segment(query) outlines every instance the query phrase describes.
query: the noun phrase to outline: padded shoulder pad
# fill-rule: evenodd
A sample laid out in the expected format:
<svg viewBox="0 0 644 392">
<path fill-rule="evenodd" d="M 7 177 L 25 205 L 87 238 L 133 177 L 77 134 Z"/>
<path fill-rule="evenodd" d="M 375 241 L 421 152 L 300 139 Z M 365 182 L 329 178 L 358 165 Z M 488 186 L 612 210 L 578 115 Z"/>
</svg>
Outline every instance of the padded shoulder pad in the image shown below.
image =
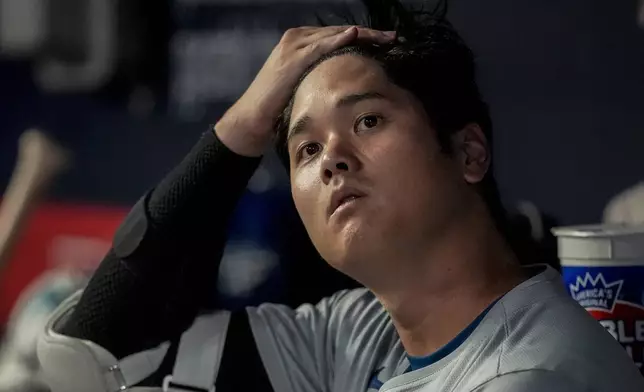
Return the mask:
<svg viewBox="0 0 644 392">
<path fill-rule="evenodd" d="M 53 392 L 116 392 L 126 390 L 141 392 L 161 391 L 161 389 L 147 388 L 131 388 L 158 369 L 169 347 L 167 342 L 154 349 L 136 353 L 120 360 L 116 358 L 108 351 L 93 342 L 69 337 L 56 332 L 77 304 L 83 292 L 77 292 L 61 304 L 53 314 L 38 342 L 37 349 L 37 354 L 43 370 L 43 377 Z"/>
<path fill-rule="evenodd" d="M 113 240 L 113 250 L 120 259 L 126 260 L 136 254 L 145 257 L 155 257 L 154 251 L 158 251 L 158 240 L 155 236 L 155 232 L 151 229 L 148 216 L 146 210 L 146 206 L 152 191 L 150 191 L 137 201 L 115 232 Z"/>
</svg>

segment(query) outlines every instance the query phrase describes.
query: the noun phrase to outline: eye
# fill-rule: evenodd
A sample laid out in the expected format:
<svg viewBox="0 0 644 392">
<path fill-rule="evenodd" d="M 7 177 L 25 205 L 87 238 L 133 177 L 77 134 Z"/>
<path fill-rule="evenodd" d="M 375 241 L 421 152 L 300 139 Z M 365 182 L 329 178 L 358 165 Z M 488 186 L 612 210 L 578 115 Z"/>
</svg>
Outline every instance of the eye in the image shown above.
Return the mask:
<svg viewBox="0 0 644 392">
<path fill-rule="evenodd" d="M 306 143 L 308 144 L 304 144 L 298 151 L 297 154 L 297 158 L 298 162 L 301 159 L 305 159 L 314 155 L 319 152 L 321 146 L 317 143 Z"/>
<path fill-rule="evenodd" d="M 357 132 L 364 130 L 368 130 L 374 128 L 380 124 L 382 117 L 374 114 L 369 114 L 371 115 L 366 115 L 359 118 L 357 122 L 355 127 Z"/>
</svg>

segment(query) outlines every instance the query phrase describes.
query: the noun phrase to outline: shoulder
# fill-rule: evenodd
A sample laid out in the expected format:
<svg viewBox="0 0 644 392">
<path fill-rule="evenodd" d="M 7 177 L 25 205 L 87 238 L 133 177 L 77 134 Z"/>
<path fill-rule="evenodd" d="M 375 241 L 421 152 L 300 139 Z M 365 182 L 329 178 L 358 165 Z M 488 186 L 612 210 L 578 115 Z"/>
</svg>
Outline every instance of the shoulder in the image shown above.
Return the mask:
<svg viewBox="0 0 644 392">
<path fill-rule="evenodd" d="M 255 308 L 249 308 L 248 310 L 252 317 L 258 317 L 267 320 L 286 317 L 293 317 L 299 320 L 308 320 L 326 323 L 330 327 L 339 327 L 345 324 L 359 324 L 370 323 L 376 320 L 385 321 L 389 319 L 388 315 L 373 293 L 366 289 L 360 288 L 358 289 L 339 291 L 315 304 L 304 304 L 294 309 L 284 305 L 267 303 Z"/>
<path fill-rule="evenodd" d="M 525 282 L 506 295 L 499 303 L 503 313 L 505 336 L 503 350 L 504 358 L 515 359 L 526 354 L 538 364 L 543 363 L 557 363 L 561 361 L 582 360 L 595 357 L 602 352 L 609 355 L 626 356 L 620 346 L 591 315 L 567 294 L 562 278 L 555 270 L 549 268 L 538 276 Z M 509 371 L 522 370 L 513 368 L 511 361 L 505 361 Z M 593 346 L 587 343 L 594 342 Z"/>
<path fill-rule="evenodd" d="M 356 289 L 352 290 L 342 291 L 332 297 L 332 306 L 333 310 L 331 313 L 330 326 L 335 329 L 348 329 L 355 332 L 362 331 L 368 331 L 368 333 L 372 333 L 393 328 L 389 315 L 372 292 L 366 289 Z"/>
<path fill-rule="evenodd" d="M 247 310 L 252 331 L 259 351 L 262 358 L 270 358 L 266 368 L 269 374 L 282 374 L 285 379 L 292 376 L 284 372 L 284 365 L 274 365 L 275 358 L 290 368 L 301 369 L 294 374 L 304 375 L 307 380 L 326 380 L 317 386 L 326 385 L 330 380 L 346 386 L 369 383 L 367 377 L 373 370 L 373 366 L 387 356 L 396 343 L 397 335 L 387 313 L 374 295 L 365 289 L 339 291 L 315 304 L 306 304 L 293 309 L 283 305 L 267 304 Z M 313 389 L 308 386 L 297 390 Z M 346 389 L 356 390 L 353 386 Z"/>
<path fill-rule="evenodd" d="M 499 303 L 504 313 L 503 343 L 500 352 L 497 374 L 518 374 L 514 376 L 507 376 L 507 380 L 535 377 L 549 382 L 556 378 L 556 374 L 564 374 L 566 378 L 589 389 L 594 386 L 599 390 L 614 387 L 626 391 L 631 383 L 644 387 L 644 381 L 626 352 L 608 332 L 567 294 L 556 271 L 549 271 L 540 281 L 536 280 L 531 286 L 520 289 L 505 301 Z M 611 379 L 619 380 L 612 384 Z"/>
<path fill-rule="evenodd" d="M 328 299 L 329 304 L 333 309 L 337 316 L 343 318 L 352 318 L 363 317 L 364 315 L 377 316 L 386 315 L 385 310 L 372 292 L 364 288 L 345 290 L 338 292 Z"/>
<path fill-rule="evenodd" d="M 559 373 L 552 371 L 535 369 L 512 372 L 499 375 L 481 384 L 473 389 L 472 392 L 541 392 L 545 391 L 552 392 L 585 392 L 589 389 L 577 384 Z"/>
<path fill-rule="evenodd" d="M 389 316 L 373 293 L 366 289 L 360 288 L 351 290 L 343 290 L 323 299 L 316 304 L 304 304 L 294 309 L 284 305 L 272 304 L 264 304 L 256 308 L 248 308 L 251 324 L 264 326 L 270 328 L 279 325 L 295 325 L 299 328 L 318 330 L 322 329 L 331 337 L 342 340 L 342 345 L 350 341 L 359 341 L 366 337 L 393 337 L 395 332 Z"/>
</svg>

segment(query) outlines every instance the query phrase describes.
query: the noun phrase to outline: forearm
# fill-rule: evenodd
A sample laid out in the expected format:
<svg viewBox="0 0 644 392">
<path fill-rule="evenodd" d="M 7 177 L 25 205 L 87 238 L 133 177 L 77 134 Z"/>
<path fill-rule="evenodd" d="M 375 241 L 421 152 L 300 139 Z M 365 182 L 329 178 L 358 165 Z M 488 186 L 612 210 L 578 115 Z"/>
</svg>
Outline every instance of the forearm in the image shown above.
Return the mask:
<svg viewBox="0 0 644 392">
<path fill-rule="evenodd" d="M 226 238 L 225 234 L 228 221 L 247 182 L 259 162 L 259 158 L 245 158 L 231 152 L 209 131 L 201 139 L 181 163 L 173 170 L 132 210 L 115 236 L 114 245 L 91 280 L 70 319 L 66 322 L 63 333 L 75 337 L 93 341 L 119 357 L 155 345 L 176 335 L 189 325 L 216 280 L 219 262 Z"/>
<path fill-rule="evenodd" d="M 212 131 L 207 131 L 180 164 L 171 171 L 151 192 L 143 202 L 148 231 L 145 235 L 151 239 L 151 251 L 164 256 L 170 252 L 181 256 L 188 246 L 195 250 L 208 253 L 219 252 L 211 245 L 225 232 L 228 221 L 251 176 L 259 163 L 260 158 L 249 158 L 238 155 L 228 149 Z M 118 250 L 122 258 L 144 253 L 147 249 L 132 249 L 132 243 L 123 245 L 129 240 L 120 241 L 118 233 L 115 237 L 115 247 L 123 248 Z M 140 228 L 129 226 L 126 219 L 121 230 L 122 236 L 141 235 Z M 133 268 L 144 268 L 150 263 L 146 260 L 137 260 L 133 257 L 129 265 Z M 163 257 L 162 262 L 175 264 L 169 257 Z M 156 260 L 151 263 L 156 269 L 160 261 Z M 137 247 L 142 248 L 143 243 L 134 243 Z M 136 216 L 132 221 L 137 222 Z"/>
</svg>

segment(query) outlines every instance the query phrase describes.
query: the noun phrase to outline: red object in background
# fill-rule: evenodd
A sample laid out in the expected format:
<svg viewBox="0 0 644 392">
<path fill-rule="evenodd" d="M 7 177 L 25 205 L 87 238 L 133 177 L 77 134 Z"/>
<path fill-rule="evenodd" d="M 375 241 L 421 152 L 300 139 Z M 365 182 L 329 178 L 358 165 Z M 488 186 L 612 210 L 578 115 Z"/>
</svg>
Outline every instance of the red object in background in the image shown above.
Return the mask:
<svg viewBox="0 0 644 392">
<path fill-rule="evenodd" d="M 617 300 L 612 312 L 596 310 L 589 310 L 590 314 L 601 323 L 608 332 L 622 345 L 644 375 L 644 307 L 639 305 Z"/>
<path fill-rule="evenodd" d="M 53 268 L 68 267 L 92 270 L 97 267 L 110 246 L 113 234 L 127 212 L 125 209 L 101 206 L 56 204 L 45 204 L 33 212 L 13 252 L 10 260 L 0 275 L 0 326 L 5 325 L 14 304 L 23 289 L 42 273 Z"/>
</svg>

